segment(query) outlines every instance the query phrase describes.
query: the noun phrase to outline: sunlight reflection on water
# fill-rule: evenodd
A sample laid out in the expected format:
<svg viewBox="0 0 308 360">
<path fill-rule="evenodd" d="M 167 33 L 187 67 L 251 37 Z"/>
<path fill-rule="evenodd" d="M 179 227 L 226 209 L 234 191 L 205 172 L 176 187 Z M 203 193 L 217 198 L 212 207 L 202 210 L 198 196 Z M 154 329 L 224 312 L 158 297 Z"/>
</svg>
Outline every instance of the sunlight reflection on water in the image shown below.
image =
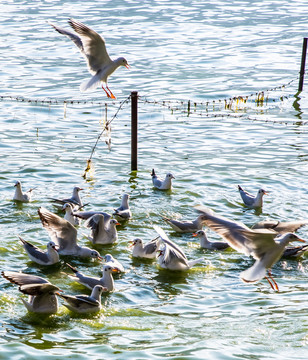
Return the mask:
<svg viewBox="0 0 308 360">
<path fill-rule="evenodd" d="M 91 208 L 111 212 L 118 205 L 123 192 L 130 192 L 133 220 L 119 228 L 118 244 L 97 249 L 104 253 L 110 252 L 124 263 L 129 272 L 116 278 L 116 292 L 103 298 L 104 311 L 90 318 L 71 314 L 62 307 L 57 315 L 45 319 L 26 313 L 16 287 L 1 279 L 0 305 L 2 325 L 0 345 L 2 358 L 16 357 L 53 359 L 68 356 L 82 359 L 103 356 L 113 359 L 146 359 L 167 357 L 173 359 L 290 358 L 305 359 L 306 319 L 304 311 L 307 297 L 307 258 L 277 263 L 272 269 L 282 291 L 278 294 L 272 292 L 265 280 L 253 286 L 241 283 L 238 274 L 253 263 L 250 259 L 231 250 L 214 254 L 199 248 L 190 235 L 176 235 L 161 219 L 161 215 L 189 219 L 195 218 L 192 205 L 204 204 L 223 215 L 251 225 L 260 219 L 271 218 L 284 220 L 305 218 L 308 210 L 306 183 L 307 174 L 307 99 L 305 91 L 295 98 L 303 37 L 306 31 L 307 6 L 304 1 L 287 2 L 223 1 L 209 2 L 189 1 L 100 1 L 7 1 L 2 2 L 4 16 L 0 22 L 2 35 L 2 65 L 0 94 L 39 99 L 82 99 L 108 102 L 101 89 L 89 94 L 79 94 L 80 82 L 89 76 L 83 59 L 69 40 L 52 30 L 46 21 L 50 20 L 66 28 L 69 16 L 82 21 L 104 35 L 111 56 L 125 55 L 131 65 L 131 70 L 119 69 L 110 78 L 109 86 L 119 99 L 113 104 L 108 103 L 108 119 L 112 117 L 120 102 L 136 89 L 142 97 L 155 101 L 180 100 L 204 101 L 254 93 L 295 81 L 283 91 L 269 94 L 278 102 L 259 108 L 252 102 L 247 108 L 230 111 L 202 109 L 204 115 L 184 114 L 145 102 L 139 102 L 139 168 L 136 175 L 130 172 L 130 104 L 126 105 L 112 124 L 112 148 L 109 152 L 103 140 L 99 142 L 93 160 L 95 171 L 93 178 L 85 182 L 81 177 L 96 139 L 102 129 L 105 107 L 98 105 L 67 105 L 66 115 L 62 104 L 50 106 L 23 102 L 2 101 L 0 144 L 2 161 L 0 217 L 3 229 L 0 250 L 1 269 L 20 270 L 46 277 L 70 294 L 87 291 L 64 276 L 68 271 L 64 263 L 48 270 L 29 261 L 17 239 L 18 233 L 41 248 L 49 236 L 41 226 L 37 213 L 39 205 L 54 210 L 47 196 L 67 196 L 74 185 L 82 185 L 84 198 Z M 201 257 L 210 262 L 181 275 L 158 269 L 157 264 L 131 259 L 127 241 L 139 236 L 147 241 L 155 236 L 152 224 L 160 224 L 185 251 L 189 259 Z M 253 193 L 261 186 L 269 191 L 261 213 L 243 209 L 237 191 L 238 183 Z M 175 173 L 174 189 L 170 194 L 152 190 L 150 173 L 153 166 L 162 177 L 168 170 Z M 18 205 L 11 202 L 14 180 L 22 179 L 25 189 L 37 185 L 33 204 Z M 100 269 L 98 263 L 72 259 L 74 266 L 97 277 Z M 80 243 L 90 245 L 86 239 L 87 229 L 83 224 L 79 231 Z M 209 237 L 218 241 L 218 236 L 209 230 Z M 299 233 L 304 239 L 308 231 L 304 228 Z M 278 100 L 282 92 L 286 97 L 283 103 Z"/>
</svg>

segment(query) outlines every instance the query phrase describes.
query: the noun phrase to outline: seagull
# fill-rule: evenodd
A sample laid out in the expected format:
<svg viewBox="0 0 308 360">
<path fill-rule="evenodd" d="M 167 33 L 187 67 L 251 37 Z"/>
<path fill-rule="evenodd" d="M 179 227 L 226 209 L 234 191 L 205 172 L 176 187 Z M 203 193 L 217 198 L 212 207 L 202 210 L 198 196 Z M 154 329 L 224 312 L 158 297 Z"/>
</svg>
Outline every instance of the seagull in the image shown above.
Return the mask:
<svg viewBox="0 0 308 360">
<path fill-rule="evenodd" d="M 299 257 L 307 251 L 308 251 L 308 245 L 304 245 L 300 246 L 294 246 L 286 247 L 283 253 L 282 258 L 297 258 Z"/>
<path fill-rule="evenodd" d="M 66 203 L 69 203 L 73 205 L 74 206 L 76 205 L 80 207 L 84 206 L 79 194 L 79 190 L 80 191 L 84 189 L 77 186 L 76 185 L 73 189 L 72 197 L 71 198 L 61 199 L 53 198 L 49 198 L 54 202 L 63 205 Z"/>
<path fill-rule="evenodd" d="M 203 216 L 201 213 L 195 220 L 191 221 L 180 221 L 164 217 L 162 218 L 177 232 L 186 233 L 195 232 L 202 229 L 202 224 Z"/>
<path fill-rule="evenodd" d="M 158 189 L 161 190 L 168 190 L 172 188 L 172 179 L 174 179 L 175 178 L 172 173 L 168 172 L 166 175 L 165 179 L 163 180 L 157 177 L 157 176 L 154 169 L 152 169 L 152 174 L 151 172 L 153 186 Z"/>
<path fill-rule="evenodd" d="M 122 272 L 123 274 L 125 271 L 124 266 L 110 254 L 106 254 L 104 257 L 105 263 L 105 265 L 110 266 L 114 268 L 120 273 Z"/>
<path fill-rule="evenodd" d="M 101 285 L 97 285 L 93 288 L 90 296 L 86 295 L 79 295 L 73 296 L 64 294 L 56 293 L 61 298 L 67 303 L 63 304 L 63 305 L 73 312 L 82 314 L 87 313 L 92 313 L 100 311 L 102 307 L 101 304 L 101 295 L 104 289 Z"/>
<path fill-rule="evenodd" d="M 38 208 L 38 213 L 42 223 L 43 227 L 45 227 L 52 241 L 59 247 L 58 251 L 60 255 L 71 255 L 83 257 L 90 257 L 98 259 L 102 259 L 101 258 L 100 254 L 95 250 L 85 247 L 79 246 L 77 243 L 77 230 L 71 223 L 57 215 L 42 207 Z"/>
<path fill-rule="evenodd" d="M 183 271 L 188 270 L 196 264 L 204 260 L 201 258 L 195 260 L 189 261 L 180 247 L 170 240 L 163 230 L 163 229 L 156 225 L 154 225 L 154 228 L 157 232 L 165 245 L 165 248 L 159 252 L 158 259 L 159 265 L 163 268 L 171 270 L 178 270 Z"/>
<path fill-rule="evenodd" d="M 16 187 L 15 192 L 13 198 L 14 201 L 26 202 L 31 202 L 32 198 L 32 191 L 35 189 L 33 188 L 29 189 L 27 192 L 23 193 L 22 188 L 21 182 L 20 181 L 16 181 L 14 187 Z"/>
<path fill-rule="evenodd" d="M 23 302 L 28 311 L 41 314 L 55 314 L 58 310 L 58 302 L 54 292 L 61 291 L 60 289 L 45 279 L 41 277 L 33 275 L 10 271 L 2 271 L 1 273 L 3 277 L 9 281 L 14 284 L 19 285 L 19 291 L 25 294 L 29 295 L 28 301 L 22 299 Z"/>
<path fill-rule="evenodd" d="M 155 238 L 144 244 L 142 240 L 143 239 L 137 238 L 130 242 L 131 243 L 130 247 L 133 247 L 132 256 L 134 257 L 141 258 L 154 259 L 157 257 L 157 253 L 159 249 L 161 243 L 161 239 L 160 236 Z"/>
<path fill-rule="evenodd" d="M 259 189 L 257 194 L 256 197 L 255 197 L 242 189 L 243 188 L 239 185 L 238 184 L 238 189 L 240 193 L 242 199 L 245 205 L 250 208 L 261 208 L 263 204 L 263 196 L 268 194 L 265 190 L 261 189 Z"/>
<path fill-rule="evenodd" d="M 116 211 L 112 214 L 114 215 L 120 220 L 127 220 L 131 218 L 132 216 L 131 210 L 130 210 L 128 202 L 129 196 L 128 194 L 123 194 L 121 205 L 121 206 L 116 209 L 113 209 Z"/>
<path fill-rule="evenodd" d="M 44 252 L 37 247 L 23 239 L 19 236 L 19 238 L 22 243 L 24 248 L 28 255 L 30 259 L 38 264 L 43 265 L 52 265 L 59 262 L 59 255 L 54 242 L 50 240 L 47 244 L 47 252 Z"/>
<path fill-rule="evenodd" d="M 87 276 L 80 272 L 74 267 L 67 263 L 66 265 L 74 272 L 74 276 L 69 276 L 72 280 L 76 281 L 90 289 L 93 289 L 96 285 L 100 285 L 104 287 L 104 291 L 108 291 L 110 292 L 114 291 L 114 282 L 113 278 L 112 273 L 117 273 L 118 271 L 117 269 L 112 267 L 108 265 L 104 265 L 103 268 L 102 274 L 103 272 L 102 278 Z"/>
<path fill-rule="evenodd" d="M 104 215 L 96 214 L 89 219 L 87 223 L 87 227 L 91 228 L 91 236 L 89 237 L 90 241 L 94 244 L 111 244 L 117 241 L 118 237 L 116 226 L 120 225 L 115 219 L 111 219 L 105 223 Z"/>
<path fill-rule="evenodd" d="M 96 32 L 80 22 L 70 19 L 68 22 L 77 34 L 71 32 L 55 25 L 49 22 L 52 27 L 61 34 L 65 35 L 73 41 L 85 58 L 87 63 L 88 69 L 92 76 L 91 79 L 87 80 L 80 85 L 80 91 L 83 92 L 96 89 L 99 84 L 102 83 L 102 88 L 105 92 L 108 98 L 116 99 L 107 84 L 107 79 L 118 67 L 123 66 L 129 69 L 128 61 L 124 57 L 120 57 L 112 61 L 107 52 L 104 39 Z M 106 85 L 106 90 L 103 84 L 104 82 Z"/>
<path fill-rule="evenodd" d="M 200 244 L 201 248 L 212 250 L 224 250 L 228 248 L 229 248 L 229 244 L 225 242 L 210 242 L 207 238 L 206 232 L 204 230 L 200 230 L 195 233 L 191 234 L 195 237 L 199 237 L 200 241 Z"/>
<path fill-rule="evenodd" d="M 277 233 L 271 230 L 265 229 L 260 229 L 252 230 L 242 223 L 233 221 L 217 215 L 203 206 L 196 206 L 195 208 L 206 216 L 207 220 L 204 221 L 205 224 L 224 238 L 232 248 L 246 255 L 251 256 L 256 260 L 253 266 L 244 271 L 239 275 L 244 282 L 258 282 L 264 277 L 267 279 L 273 289 L 279 291 L 278 285 L 271 275 L 271 268 L 281 257 L 286 246 L 293 241 L 297 241 L 306 242 L 293 233 L 286 233 L 277 237 Z"/>
<path fill-rule="evenodd" d="M 79 225 L 80 223 L 80 221 L 78 217 L 74 216 L 73 211 L 74 208 L 72 204 L 70 203 L 65 203 L 62 208 L 65 212 L 64 219 L 68 221 L 73 225 Z"/>
<path fill-rule="evenodd" d="M 291 221 L 283 222 L 282 222 L 278 220 L 265 220 L 259 222 L 255 224 L 250 228 L 255 229 L 262 229 L 260 228 L 270 229 L 280 234 L 288 232 L 295 232 L 300 228 L 308 224 L 308 220 Z"/>
</svg>

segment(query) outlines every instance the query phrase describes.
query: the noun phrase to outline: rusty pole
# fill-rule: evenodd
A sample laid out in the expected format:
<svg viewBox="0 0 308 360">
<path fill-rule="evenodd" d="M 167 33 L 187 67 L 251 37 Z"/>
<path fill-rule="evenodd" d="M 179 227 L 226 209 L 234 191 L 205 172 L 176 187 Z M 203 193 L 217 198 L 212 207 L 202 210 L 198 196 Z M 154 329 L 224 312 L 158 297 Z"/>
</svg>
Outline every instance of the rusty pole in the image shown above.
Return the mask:
<svg viewBox="0 0 308 360">
<path fill-rule="evenodd" d="M 306 57 L 307 49 L 307 42 L 308 38 L 303 38 L 302 56 L 301 62 L 301 66 L 299 80 L 298 92 L 301 92 L 303 89 L 304 78 L 305 70 Z"/>
<path fill-rule="evenodd" d="M 133 91 L 132 93 L 131 91 L 131 170 L 133 171 L 137 171 L 137 152 L 138 146 L 137 148 L 138 136 L 138 93 L 137 91 Z"/>
</svg>

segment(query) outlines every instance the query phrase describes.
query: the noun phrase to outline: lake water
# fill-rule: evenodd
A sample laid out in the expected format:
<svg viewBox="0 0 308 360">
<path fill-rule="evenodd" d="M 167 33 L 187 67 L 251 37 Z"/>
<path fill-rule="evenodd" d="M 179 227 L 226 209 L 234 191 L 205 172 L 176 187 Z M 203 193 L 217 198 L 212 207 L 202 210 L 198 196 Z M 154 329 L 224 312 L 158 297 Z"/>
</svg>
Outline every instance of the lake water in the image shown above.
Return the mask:
<svg viewBox="0 0 308 360">
<path fill-rule="evenodd" d="M 253 260 L 232 250 L 220 253 L 201 250 L 190 234 L 177 235 L 162 220 L 161 216 L 193 220 L 197 215 L 192 206 L 202 203 L 220 214 L 249 225 L 263 219 L 305 219 L 308 211 L 307 170 L 308 150 L 308 115 L 307 86 L 296 96 L 303 38 L 307 35 L 308 5 L 307 1 L 154 1 L 30 1 L 2 0 L 1 5 L 1 113 L 0 117 L 1 177 L 0 207 L 1 235 L 0 256 L 1 270 L 23 271 L 45 277 L 69 294 L 88 293 L 85 288 L 71 281 L 66 274 L 71 272 L 64 263 L 46 268 L 30 262 L 17 238 L 18 234 L 39 247 L 44 247 L 49 238 L 37 215 L 37 207 L 44 206 L 55 211 L 47 197 L 68 197 L 76 184 L 83 187 L 82 196 L 89 208 L 109 212 L 119 205 L 123 192 L 129 193 L 133 219 L 118 228 L 119 239 L 116 245 L 96 248 L 103 254 L 110 252 L 123 263 L 128 272 L 115 278 L 115 292 L 103 297 L 104 309 L 94 316 L 73 315 L 62 304 L 57 315 L 46 318 L 27 313 L 17 287 L 0 278 L 0 359 L 122 359 L 307 359 L 308 332 L 307 305 L 308 286 L 307 282 L 308 260 L 307 253 L 298 260 L 281 260 L 271 269 L 280 288 L 280 293 L 272 291 L 265 279 L 257 284 L 247 285 L 240 280 L 239 273 L 251 265 Z M 65 28 L 69 17 L 82 21 L 104 36 L 111 57 L 126 56 L 132 70 L 119 69 L 109 78 L 109 86 L 118 99 L 110 102 L 101 89 L 85 94 L 79 92 L 79 84 L 89 76 L 83 58 L 70 40 L 54 31 L 45 21 L 51 21 Z M 134 260 L 127 242 L 137 237 L 148 240 L 156 236 L 153 224 L 159 224 L 174 241 L 183 248 L 189 259 L 204 257 L 205 262 L 183 273 L 160 270 L 156 262 Z M 139 93 L 139 147 L 138 172 L 130 171 L 130 103 L 125 103 L 112 123 L 111 150 L 106 146 L 103 135 L 93 155 L 94 173 L 85 180 L 82 175 L 98 135 L 103 130 L 106 113 L 109 121 L 132 90 Z M 254 193 L 261 187 L 268 191 L 262 211 L 247 210 L 242 205 L 237 189 L 237 184 Z M 150 174 L 153 167 L 161 177 L 170 170 L 175 176 L 173 191 L 164 193 L 153 189 Z M 36 186 L 33 203 L 21 205 L 12 202 L 15 180 L 21 180 L 25 189 Z M 255 94 L 245 103 L 233 104 L 231 109 L 224 109 L 224 98 L 254 94 L 264 91 L 269 100 L 266 104 L 255 103 Z M 94 261 L 69 258 L 70 263 L 84 272 L 98 276 L 101 265 Z M 91 246 L 86 237 L 90 231 L 82 224 L 78 230 L 80 244 Z M 297 233 L 307 239 L 307 229 L 303 228 Z M 219 240 L 218 235 L 209 231 L 210 240 Z M 188 99 L 191 101 L 191 114 L 187 114 Z M 33 101 L 14 101 L 17 96 Z M 75 101 L 64 108 L 63 100 Z M 50 99 L 54 102 L 50 105 L 41 102 Z"/>
</svg>

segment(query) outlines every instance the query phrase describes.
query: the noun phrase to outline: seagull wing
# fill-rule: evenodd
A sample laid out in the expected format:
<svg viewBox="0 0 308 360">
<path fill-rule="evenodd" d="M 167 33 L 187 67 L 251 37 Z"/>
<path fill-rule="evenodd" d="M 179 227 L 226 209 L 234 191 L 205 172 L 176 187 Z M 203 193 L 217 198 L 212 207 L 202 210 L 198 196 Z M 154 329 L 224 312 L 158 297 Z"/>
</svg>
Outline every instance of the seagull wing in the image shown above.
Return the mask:
<svg viewBox="0 0 308 360">
<path fill-rule="evenodd" d="M 170 223 L 171 227 L 172 225 L 172 224 L 178 228 L 183 232 L 192 230 L 191 231 L 195 230 L 196 227 L 192 221 L 180 221 L 171 219 L 169 220 L 165 220 Z"/>
<path fill-rule="evenodd" d="M 158 249 L 160 245 L 160 238 L 155 238 L 144 245 L 144 250 L 145 254 L 151 254 L 158 250 Z"/>
<path fill-rule="evenodd" d="M 31 284 L 21 285 L 19 288 L 20 291 L 25 294 L 33 296 L 42 296 L 49 293 L 53 293 L 60 290 L 58 287 L 52 284 L 48 283 L 45 283 L 41 284 Z"/>
<path fill-rule="evenodd" d="M 61 34 L 65 35 L 71 39 L 82 53 L 84 52 L 84 50 L 82 42 L 80 37 L 73 33 L 60 27 L 55 25 L 50 22 L 48 22 L 55 30 Z"/>
<path fill-rule="evenodd" d="M 34 245 L 26 241 L 20 237 L 19 237 L 23 244 L 25 249 L 29 256 L 38 260 L 42 262 L 43 263 L 47 263 L 49 260 L 49 258 L 46 252 L 43 251 Z"/>
<path fill-rule="evenodd" d="M 42 224 L 47 230 L 52 241 L 59 246 L 60 250 L 66 250 L 73 249 L 77 244 L 77 231 L 75 227 L 71 223 L 55 214 L 44 208 L 40 207 L 38 210 L 38 213 L 41 220 Z"/>
<path fill-rule="evenodd" d="M 180 247 L 176 244 L 170 240 L 166 234 L 163 229 L 156 225 L 154 225 L 154 228 L 157 232 L 165 244 L 169 245 L 169 247 L 174 249 L 179 253 L 183 256 L 182 257 L 186 259 L 186 256 Z"/>
<path fill-rule="evenodd" d="M 258 229 L 262 228 L 271 229 L 279 233 L 294 232 L 298 230 L 300 228 L 308 224 L 308 221 L 306 220 L 291 221 L 285 222 L 281 222 L 277 220 L 265 220 L 257 223 L 252 226 L 252 229 Z"/>
<path fill-rule="evenodd" d="M 210 228 L 216 232 L 226 240 L 231 247 L 238 251 L 247 255 L 251 255 L 258 258 L 269 248 L 275 246 L 274 238 L 276 237 L 277 233 L 273 231 L 265 229 L 253 230 L 249 229 L 247 226 L 240 222 L 236 222 L 217 215 L 205 207 L 201 206 L 197 206 L 196 209 L 205 215 L 203 222 Z"/>
<path fill-rule="evenodd" d="M 50 284 L 49 281 L 41 277 L 33 275 L 10 271 L 2 271 L 1 275 L 6 279 L 12 283 L 21 286 L 29 284 Z"/>
<path fill-rule="evenodd" d="M 69 23 L 72 27 L 80 36 L 83 46 L 83 52 L 87 60 L 90 71 L 95 73 L 102 68 L 107 65 L 111 62 L 111 60 L 107 52 L 104 39 L 96 32 L 80 22 L 70 18 Z"/>
</svg>

